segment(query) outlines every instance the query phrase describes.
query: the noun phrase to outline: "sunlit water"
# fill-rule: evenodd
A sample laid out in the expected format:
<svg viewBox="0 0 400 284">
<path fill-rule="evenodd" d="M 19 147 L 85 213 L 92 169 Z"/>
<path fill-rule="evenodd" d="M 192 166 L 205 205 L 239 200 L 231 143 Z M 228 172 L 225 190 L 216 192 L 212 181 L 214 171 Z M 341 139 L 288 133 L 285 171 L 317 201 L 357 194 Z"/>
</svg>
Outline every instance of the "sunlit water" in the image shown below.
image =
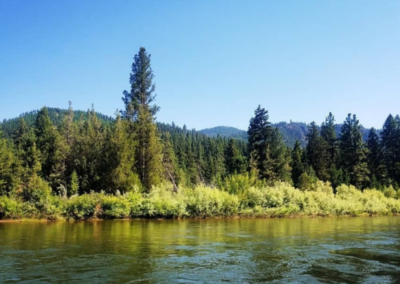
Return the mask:
<svg viewBox="0 0 400 284">
<path fill-rule="evenodd" d="M 382 217 L 358 218 L 281 219 L 222 219 L 198 220 L 129 221 L 62 222 L 46 223 L 28 222 L 16 223 L 0 223 L 0 283 L 267 283 L 400 283 L 400 217 Z"/>
</svg>

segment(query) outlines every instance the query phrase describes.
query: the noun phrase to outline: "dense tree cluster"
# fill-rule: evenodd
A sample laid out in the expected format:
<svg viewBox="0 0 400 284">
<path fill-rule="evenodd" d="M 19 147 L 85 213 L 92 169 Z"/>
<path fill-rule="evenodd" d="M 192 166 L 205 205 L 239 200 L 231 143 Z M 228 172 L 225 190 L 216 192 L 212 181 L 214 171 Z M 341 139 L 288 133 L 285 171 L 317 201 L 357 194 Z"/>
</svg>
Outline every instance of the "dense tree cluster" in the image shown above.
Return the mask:
<svg viewBox="0 0 400 284">
<path fill-rule="evenodd" d="M 172 183 L 175 191 L 179 191 L 179 187 L 193 187 L 199 184 L 221 187 L 226 179 L 235 175 L 247 175 L 256 180 L 272 184 L 277 181 L 284 181 L 304 190 L 310 188 L 319 180 L 332 183 L 334 189 L 342 184 L 351 184 L 361 189 L 374 187 L 378 189 L 392 185 L 396 189 L 400 183 L 400 117 L 389 115 L 381 132 L 371 129 L 365 142 L 363 130 L 356 116 L 349 114 L 341 126 L 336 125 L 334 116 L 330 113 L 320 127 L 314 122 L 309 124 L 306 136 L 307 144 L 305 148 L 298 139 L 290 149 L 277 126 L 269 123 L 268 111 L 259 105 L 250 121 L 247 136 L 248 140 L 220 137 L 209 137 L 197 131 L 155 122 L 155 116 L 160 108 L 154 104 L 155 94 L 154 76 L 150 63 L 151 56 L 142 47 L 134 58 L 130 80 L 131 90 L 123 92 L 124 109 L 114 119 L 97 114 L 93 108 L 85 113 L 73 111 L 71 103 L 67 111 L 43 108 L 39 111 L 25 114 L 17 121 L 3 125 L 5 134 L 0 134 L 0 195 L 18 194 L 27 200 L 39 200 L 41 195 L 51 192 L 56 195 L 69 196 L 95 191 L 116 194 L 139 190 L 145 193 L 151 192 L 152 187 L 165 183 Z"/>
</svg>

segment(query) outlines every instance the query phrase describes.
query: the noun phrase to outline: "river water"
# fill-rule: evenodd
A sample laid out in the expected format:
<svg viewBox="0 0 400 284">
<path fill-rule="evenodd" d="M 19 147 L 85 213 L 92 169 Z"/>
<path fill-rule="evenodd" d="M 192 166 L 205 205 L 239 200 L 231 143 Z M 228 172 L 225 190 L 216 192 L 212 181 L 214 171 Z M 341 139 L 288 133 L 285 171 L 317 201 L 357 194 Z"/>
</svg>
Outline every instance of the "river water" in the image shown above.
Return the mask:
<svg viewBox="0 0 400 284">
<path fill-rule="evenodd" d="M 134 220 L 42 223 L 38 222 L 0 223 L 0 283 L 375 283 L 400 283 L 400 217 L 360 217 L 354 218 L 248 219 L 171 220 L 151 221 Z"/>
</svg>

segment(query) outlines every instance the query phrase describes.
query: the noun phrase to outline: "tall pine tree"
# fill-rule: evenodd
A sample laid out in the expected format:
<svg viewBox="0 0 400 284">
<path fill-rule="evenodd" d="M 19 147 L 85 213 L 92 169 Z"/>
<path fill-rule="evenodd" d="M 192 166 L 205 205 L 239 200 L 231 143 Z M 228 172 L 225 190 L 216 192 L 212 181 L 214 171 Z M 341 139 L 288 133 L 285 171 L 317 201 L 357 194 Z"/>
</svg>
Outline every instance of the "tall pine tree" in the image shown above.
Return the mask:
<svg viewBox="0 0 400 284">
<path fill-rule="evenodd" d="M 125 110 L 121 112 L 123 118 L 133 123 L 133 127 L 138 144 L 136 148 L 136 170 L 143 185 L 148 192 L 152 186 L 159 184 L 163 179 L 162 152 L 162 147 L 155 122 L 155 115 L 160 108 L 152 103 L 155 98 L 154 92 L 155 86 L 152 81 L 154 77 L 150 63 L 151 56 L 146 52 L 145 48 L 141 47 L 138 54 L 135 55 L 130 77 L 131 91 L 124 91 L 124 95 L 122 99 L 125 105 Z"/>
</svg>

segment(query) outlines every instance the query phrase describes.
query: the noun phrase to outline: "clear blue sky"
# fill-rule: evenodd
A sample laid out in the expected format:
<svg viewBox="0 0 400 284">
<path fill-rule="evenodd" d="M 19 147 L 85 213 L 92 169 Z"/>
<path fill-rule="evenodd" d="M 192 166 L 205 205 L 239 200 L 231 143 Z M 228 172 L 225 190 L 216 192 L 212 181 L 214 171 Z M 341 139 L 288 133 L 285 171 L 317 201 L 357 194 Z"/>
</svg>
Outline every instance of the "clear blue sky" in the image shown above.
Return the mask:
<svg viewBox="0 0 400 284">
<path fill-rule="evenodd" d="M 212 0 L 196 1 L 70 0 L 66 1 L 42 0 L 0 0 L 0 119 L 16 117 L 21 113 L 45 106 L 67 108 L 70 99 L 75 109 L 89 109 L 93 103 L 97 111 L 110 115 L 123 108 L 122 91 L 129 88 L 129 75 L 133 57 L 143 45 L 152 55 L 152 65 L 155 76 L 157 103 L 162 109 L 157 116 L 159 121 L 199 129 L 222 125 L 247 129 L 249 120 L 258 104 L 269 110 L 271 122 L 287 121 L 316 122 L 320 124 L 331 110 L 338 122 L 342 122 L 349 112 L 356 114 L 364 126 L 380 128 L 389 113 L 400 114 L 400 1 L 297 1 L 254 1 Z"/>
</svg>

